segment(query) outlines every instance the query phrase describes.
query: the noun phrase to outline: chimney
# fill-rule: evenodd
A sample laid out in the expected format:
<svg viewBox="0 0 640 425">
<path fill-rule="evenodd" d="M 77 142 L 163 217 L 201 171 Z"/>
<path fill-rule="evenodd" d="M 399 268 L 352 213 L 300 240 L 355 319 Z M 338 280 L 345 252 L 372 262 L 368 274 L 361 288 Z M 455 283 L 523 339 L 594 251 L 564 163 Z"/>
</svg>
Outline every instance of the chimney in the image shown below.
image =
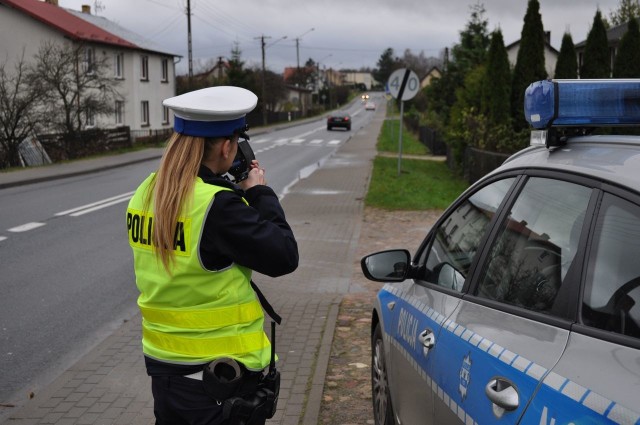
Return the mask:
<svg viewBox="0 0 640 425">
<path fill-rule="evenodd" d="M 91 14 L 91 6 L 89 5 L 84 4 L 80 7 L 82 8 L 82 13 Z M 57 0 L 52 0 L 55 1 L 57 2 Z"/>
<path fill-rule="evenodd" d="M 545 39 L 546 43 L 550 45 L 551 39 L 551 32 L 549 31 L 545 31 Z"/>
<path fill-rule="evenodd" d="M 58 0 L 45 0 L 45 3 L 50 4 L 56 6 L 58 6 Z"/>
</svg>

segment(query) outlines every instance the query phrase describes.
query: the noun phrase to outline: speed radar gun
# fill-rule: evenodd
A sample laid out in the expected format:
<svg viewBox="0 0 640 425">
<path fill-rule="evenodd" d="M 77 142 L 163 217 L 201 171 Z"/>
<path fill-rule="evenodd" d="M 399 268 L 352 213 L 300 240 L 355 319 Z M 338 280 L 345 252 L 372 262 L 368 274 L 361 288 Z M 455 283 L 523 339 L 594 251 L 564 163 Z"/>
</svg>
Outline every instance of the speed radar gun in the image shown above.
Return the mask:
<svg viewBox="0 0 640 425">
<path fill-rule="evenodd" d="M 251 283 L 264 309 L 272 319 L 271 326 L 271 350 L 270 363 L 267 372 L 250 372 L 241 364 L 231 358 L 219 358 L 207 364 L 203 370 L 203 383 L 206 393 L 223 405 L 223 419 L 230 425 L 263 425 L 266 421 L 274 416 L 276 411 L 280 386 L 280 373 L 275 366 L 276 324 L 281 324 L 281 317 L 276 313 L 253 281 Z"/>
<path fill-rule="evenodd" d="M 247 178 L 251 169 L 251 162 L 255 159 L 255 155 L 249 143 L 249 137 L 245 134 L 241 132 L 241 138 L 238 142 L 238 147 L 236 157 L 235 157 L 231 167 L 228 172 L 234 179 L 235 184 L 247 179 Z"/>
</svg>

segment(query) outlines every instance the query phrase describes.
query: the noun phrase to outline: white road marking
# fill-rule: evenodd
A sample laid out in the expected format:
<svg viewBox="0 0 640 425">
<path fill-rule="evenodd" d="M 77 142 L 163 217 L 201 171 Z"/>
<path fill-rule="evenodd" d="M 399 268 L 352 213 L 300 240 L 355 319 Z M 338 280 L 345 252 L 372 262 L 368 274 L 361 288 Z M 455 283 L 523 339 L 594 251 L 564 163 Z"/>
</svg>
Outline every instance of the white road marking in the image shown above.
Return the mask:
<svg viewBox="0 0 640 425">
<path fill-rule="evenodd" d="M 306 140 L 304 139 L 293 139 L 289 142 L 292 144 L 300 144 L 304 142 Z"/>
<path fill-rule="evenodd" d="M 71 214 L 69 215 L 75 217 L 79 216 L 114 205 L 119 203 L 128 201 L 131 197 L 132 196 L 129 196 L 124 198 L 115 200 L 110 202 L 98 205 L 94 207 L 83 210 Z"/>
<path fill-rule="evenodd" d="M 323 139 L 314 139 L 309 142 L 309 144 L 316 145 L 314 144 L 319 144 L 323 142 Z"/>
<path fill-rule="evenodd" d="M 270 140 L 269 138 L 262 138 L 258 139 L 254 139 L 256 140 L 251 139 L 250 142 L 250 144 L 257 144 L 264 143 Z"/>
<path fill-rule="evenodd" d="M 0 242 L 6 240 L 7 238 L 8 237 L 0 236 Z"/>
<path fill-rule="evenodd" d="M 6 229 L 10 232 L 12 232 L 16 233 L 28 231 L 45 225 L 45 223 L 34 222 L 30 222 L 25 224 L 8 229 Z"/>
<path fill-rule="evenodd" d="M 323 125 L 323 126 L 312 129 L 312 130 L 305 133 L 303 133 L 297 136 L 298 137 L 305 137 L 310 135 L 318 131 L 322 130 L 326 128 L 327 127 Z"/>
<path fill-rule="evenodd" d="M 327 143 L 330 145 L 336 145 L 341 143 L 341 141 L 339 140 L 332 140 Z"/>
<path fill-rule="evenodd" d="M 115 204 L 119 202 L 122 202 L 131 198 L 135 191 L 122 194 L 95 202 L 61 212 L 55 214 L 55 216 L 69 215 L 76 216 L 83 214 L 72 214 L 80 211 L 89 209 L 88 213 L 89 212 Z"/>
</svg>

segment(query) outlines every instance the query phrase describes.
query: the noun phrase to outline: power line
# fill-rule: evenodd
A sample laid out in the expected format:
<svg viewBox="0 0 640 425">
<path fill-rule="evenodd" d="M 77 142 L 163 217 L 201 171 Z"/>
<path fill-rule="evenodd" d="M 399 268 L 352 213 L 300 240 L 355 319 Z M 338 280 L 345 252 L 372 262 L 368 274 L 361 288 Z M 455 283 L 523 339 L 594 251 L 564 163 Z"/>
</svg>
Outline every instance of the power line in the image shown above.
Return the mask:
<svg viewBox="0 0 640 425">
<path fill-rule="evenodd" d="M 173 10 L 181 10 L 176 8 L 165 4 L 157 0 L 145 0 L 147 1 L 154 4 L 167 8 Z"/>
<path fill-rule="evenodd" d="M 155 38 L 167 31 L 173 28 L 174 25 L 183 18 L 178 14 L 170 16 L 170 18 L 164 21 L 158 26 L 159 30 L 152 31 L 148 38 Z"/>
<path fill-rule="evenodd" d="M 205 25 L 228 36 L 232 38 L 236 38 L 239 34 L 234 34 L 225 30 L 220 27 L 215 26 L 210 23 L 197 15 L 192 15 L 199 21 Z"/>
<path fill-rule="evenodd" d="M 231 15 L 225 12 L 211 4 L 204 2 L 199 4 L 205 9 L 205 14 L 211 19 L 217 21 L 226 26 L 233 26 L 239 28 L 243 31 L 247 33 L 254 33 L 255 29 L 251 26 L 247 25 L 242 21 L 237 19 Z"/>
</svg>

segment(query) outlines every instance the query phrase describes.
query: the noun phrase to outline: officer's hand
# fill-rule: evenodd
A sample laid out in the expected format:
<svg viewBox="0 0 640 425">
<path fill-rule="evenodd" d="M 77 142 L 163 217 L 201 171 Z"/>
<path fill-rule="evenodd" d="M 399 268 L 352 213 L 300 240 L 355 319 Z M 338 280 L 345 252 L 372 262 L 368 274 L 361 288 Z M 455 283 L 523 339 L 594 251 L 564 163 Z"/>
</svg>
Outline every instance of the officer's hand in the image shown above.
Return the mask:
<svg viewBox="0 0 640 425">
<path fill-rule="evenodd" d="M 259 167 L 259 161 L 253 160 L 251 164 L 251 169 L 247 178 L 247 179 L 239 183 L 240 187 L 245 191 L 254 186 L 259 185 L 266 185 L 265 170 Z"/>
</svg>

